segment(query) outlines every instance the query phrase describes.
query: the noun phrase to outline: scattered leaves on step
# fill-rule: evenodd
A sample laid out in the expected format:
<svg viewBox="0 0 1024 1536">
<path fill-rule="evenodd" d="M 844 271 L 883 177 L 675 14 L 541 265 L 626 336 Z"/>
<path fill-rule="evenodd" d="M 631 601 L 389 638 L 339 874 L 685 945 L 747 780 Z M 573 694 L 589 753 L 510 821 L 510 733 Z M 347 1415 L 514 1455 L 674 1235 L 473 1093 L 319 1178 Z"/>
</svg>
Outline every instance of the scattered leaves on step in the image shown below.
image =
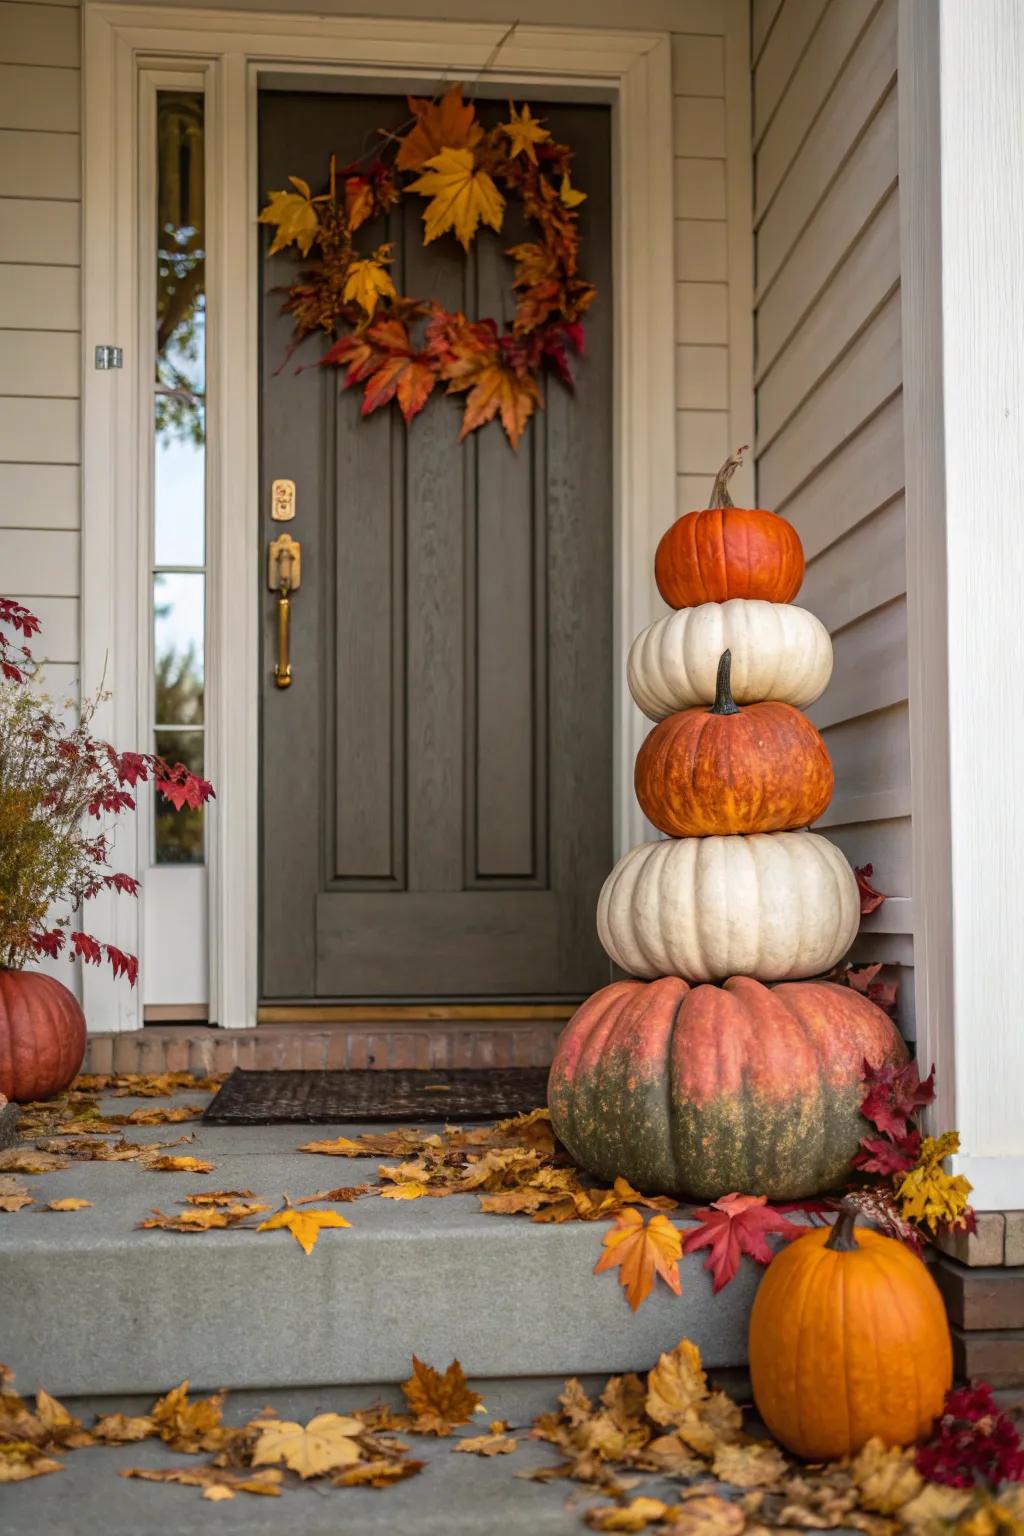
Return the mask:
<svg viewBox="0 0 1024 1536">
<path fill-rule="evenodd" d="M 215 1164 L 190 1155 L 178 1156 L 164 1154 L 155 1156 L 145 1155 L 140 1159 L 142 1165 L 151 1171 L 161 1171 L 177 1173 L 200 1173 L 205 1174 L 214 1171 Z"/>
<path fill-rule="evenodd" d="M 82 1074 L 72 1083 L 71 1093 L 88 1094 L 106 1093 L 113 1096 L 154 1097 L 168 1096 L 181 1091 L 214 1091 L 220 1087 L 227 1074 L 213 1074 L 197 1077 L 188 1072 L 167 1072 L 159 1074 Z"/>
<path fill-rule="evenodd" d="M 604 1253 L 594 1268 L 595 1275 L 617 1267 L 631 1309 L 635 1312 L 651 1292 L 657 1274 L 677 1296 L 682 1293 L 678 1262 L 682 1255 L 682 1246 L 679 1232 L 664 1215 L 654 1214 L 645 1224 L 640 1212 L 629 1206 L 616 1216 L 614 1228 L 603 1239 Z"/>
<path fill-rule="evenodd" d="M 412 1427 L 415 1432 L 440 1436 L 449 1435 L 454 1426 L 469 1422 L 473 1414 L 484 1410 L 481 1397 L 468 1387 L 462 1368 L 458 1360 L 452 1362 L 443 1375 L 413 1355 L 413 1375 L 401 1385 L 413 1420 Z"/>
<path fill-rule="evenodd" d="M 488 1433 L 482 1435 L 460 1438 L 452 1448 L 453 1452 L 460 1452 L 476 1454 L 488 1457 L 512 1453 L 518 1448 L 518 1440 L 507 1434 L 508 1424 L 502 1421 L 495 1421 L 490 1425 Z"/>
<path fill-rule="evenodd" d="M 301 1146 L 298 1150 L 323 1155 L 353 1157 L 407 1156 L 418 1151 L 423 1146 L 432 1142 L 439 1147 L 442 1139 L 435 1134 L 427 1138 L 415 1131 L 401 1129 L 382 1133 L 370 1133 L 355 1139 L 340 1136 L 331 1140 L 314 1141 Z"/>
<path fill-rule="evenodd" d="M 351 1223 L 337 1212 L 322 1210 L 301 1211 L 291 1206 L 286 1206 L 259 1225 L 256 1230 L 261 1232 L 282 1229 L 289 1230 L 307 1255 L 311 1254 L 318 1240 L 320 1231 L 325 1228 L 341 1228 L 350 1227 Z"/>
<path fill-rule="evenodd" d="M 764 1266 L 770 1263 L 774 1254 L 766 1239 L 771 1234 L 790 1241 L 803 1235 L 807 1229 L 789 1222 L 783 1215 L 768 1207 L 766 1197 L 733 1193 L 694 1213 L 699 1223 L 699 1227 L 686 1229 L 683 1235 L 683 1251 L 688 1254 L 707 1246 L 710 1251 L 703 1267 L 713 1274 L 715 1294 L 735 1277 L 741 1255 L 746 1254 Z"/>
<path fill-rule="evenodd" d="M 211 1206 L 191 1207 L 179 1212 L 167 1213 L 154 1209 L 149 1217 L 135 1224 L 141 1229 L 158 1229 L 177 1232 L 194 1233 L 237 1226 L 242 1222 L 270 1208 L 264 1203 L 241 1203 L 229 1206 Z"/>
<path fill-rule="evenodd" d="M 0 1152 L 0 1172 L 33 1175 L 56 1171 L 68 1167 L 69 1163 L 67 1159 L 49 1152 L 17 1147 L 11 1147 Z"/>
<path fill-rule="evenodd" d="M 0 1484 L 17 1482 L 62 1470 L 63 1464 L 45 1455 L 35 1446 L 28 1442 L 9 1441 L 0 1444 Z"/>
<path fill-rule="evenodd" d="M 304 1479 L 319 1476 L 360 1461 L 360 1448 L 353 1437 L 363 1432 L 363 1426 L 357 1418 L 325 1412 L 315 1417 L 305 1426 L 289 1421 L 271 1420 L 264 1424 L 252 1455 L 252 1465 L 284 1464 Z"/>
<path fill-rule="evenodd" d="M 26 1187 L 11 1175 L 0 1175 L 0 1212 L 14 1213 L 32 1204 L 33 1200 Z"/>
<path fill-rule="evenodd" d="M 55 1212 L 71 1212 L 93 1207 L 93 1202 L 83 1199 L 71 1197 L 52 1201 L 42 1207 L 42 1211 Z"/>
</svg>

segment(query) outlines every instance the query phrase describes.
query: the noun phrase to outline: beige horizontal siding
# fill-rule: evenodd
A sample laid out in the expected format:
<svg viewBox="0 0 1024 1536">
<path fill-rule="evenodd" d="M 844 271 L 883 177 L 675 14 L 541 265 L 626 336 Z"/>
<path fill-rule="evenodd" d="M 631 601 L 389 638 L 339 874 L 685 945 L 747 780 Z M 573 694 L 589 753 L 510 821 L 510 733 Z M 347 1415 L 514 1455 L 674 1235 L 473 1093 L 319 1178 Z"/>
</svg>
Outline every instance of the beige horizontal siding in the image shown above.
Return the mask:
<svg viewBox="0 0 1024 1536">
<path fill-rule="evenodd" d="M 77 694 L 80 616 L 80 378 L 81 374 L 80 225 L 81 154 L 79 69 L 81 13 L 78 7 L 39 0 L 0 0 L 0 567 L 2 591 L 23 600 L 40 618 L 44 627 L 32 650 L 47 663 L 42 686 L 58 701 Z"/>
<path fill-rule="evenodd" d="M 774 7 L 765 0 L 754 11 L 756 459 L 759 502 L 784 512 L 800 533 L 808 565 L 799 602 L 820 616 L 833 635 L 834 671 L 827 693 L 807 711 L 827 742 L 836 773 L 836 796 L 818 825 L 857 865 L 872 864 L 875 883 L 890 899 L 862 924 L 853 958 L 884 963 L 901 985 L 900 1022 L 913 1035 L 913 909 L 908 694 L 896 56 L 897 0 L 786 0 Z"/>
</svg>

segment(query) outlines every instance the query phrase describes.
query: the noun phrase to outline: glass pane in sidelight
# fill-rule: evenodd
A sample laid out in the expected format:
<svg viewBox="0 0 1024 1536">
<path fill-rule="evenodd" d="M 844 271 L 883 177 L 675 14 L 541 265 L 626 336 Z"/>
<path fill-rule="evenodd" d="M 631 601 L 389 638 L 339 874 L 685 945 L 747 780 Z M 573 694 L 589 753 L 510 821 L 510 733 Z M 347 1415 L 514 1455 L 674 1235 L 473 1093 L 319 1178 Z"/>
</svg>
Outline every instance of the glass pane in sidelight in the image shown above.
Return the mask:
<svg viewBox="0 0 1024 1536">
<path fill-rule="evenodd" d="M 204 661 L 205 575 L 199 572 L 159 572 L 153 577 L 154 649 L 154 723 L 156 727 L 201 725 L 204 718 Z"/>
<path fill-rule="evenodd" d="M 205 557 L 205 505 L 206 429 L 204 97 L 195 91 L 162 91 L 157 94 L 156 364 L 154 385 L 155 561 L 157 565 L 203 565 Z"/>
<path fill-rule="evenodd" d="M 155 863 L 160 864 L 202 864 L 204 857 L 204 809 L 184 808 L 178 812 L 155 790 Z M 157 730 L 155 737 L 155 751 L 171 765 L 182 763 L 198 775 L 202 775 L 204 766 L 204 732 L 200 729 Z"/>
</svg>

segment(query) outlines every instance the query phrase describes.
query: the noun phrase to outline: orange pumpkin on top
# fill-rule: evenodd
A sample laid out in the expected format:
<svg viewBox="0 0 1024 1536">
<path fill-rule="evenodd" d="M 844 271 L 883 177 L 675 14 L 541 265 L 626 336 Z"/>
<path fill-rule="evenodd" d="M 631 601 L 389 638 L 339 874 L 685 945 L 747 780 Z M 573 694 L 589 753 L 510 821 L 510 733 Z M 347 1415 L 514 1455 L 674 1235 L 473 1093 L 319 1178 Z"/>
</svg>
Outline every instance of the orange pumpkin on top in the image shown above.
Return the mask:
<svg viewBox="0 0 1024 1536">
<path fill-rule="evenodd" d="M 708 508 L 683 514 L 662 536 L 655 555 L 655 572 L 658 589 L 666 603 L 676 609 L 739 598 L 758 599 L 788 604 L 800 589 L 805 567 L 802 545 L 796 530 L 783 517 L 766 509 L 735 508 L 728 491 L 729 481 L 739 466 L 745 448 L 741 448 L 725 462 L 717 474 Z"/>
</svg>

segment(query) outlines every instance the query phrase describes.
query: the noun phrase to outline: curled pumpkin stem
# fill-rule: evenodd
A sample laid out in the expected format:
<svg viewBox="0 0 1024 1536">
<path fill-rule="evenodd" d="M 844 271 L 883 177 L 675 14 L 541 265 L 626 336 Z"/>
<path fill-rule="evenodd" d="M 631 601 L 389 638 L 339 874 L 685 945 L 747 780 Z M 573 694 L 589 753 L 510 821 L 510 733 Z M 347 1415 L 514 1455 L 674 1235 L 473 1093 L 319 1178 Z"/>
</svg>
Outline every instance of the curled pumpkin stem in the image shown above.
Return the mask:
<svg viewBox="0 0 1024 1536">
<path fill-rule="evenodd" d="M 742 445 L 723 464 L 716 475 L 708 505 L 708 510 L 730 508 L 735 505 L 730 496 L 728 487 L 732 477 L 742 463 L 742 456 L 748 449 L 749 445 Z"/>
</svg>

